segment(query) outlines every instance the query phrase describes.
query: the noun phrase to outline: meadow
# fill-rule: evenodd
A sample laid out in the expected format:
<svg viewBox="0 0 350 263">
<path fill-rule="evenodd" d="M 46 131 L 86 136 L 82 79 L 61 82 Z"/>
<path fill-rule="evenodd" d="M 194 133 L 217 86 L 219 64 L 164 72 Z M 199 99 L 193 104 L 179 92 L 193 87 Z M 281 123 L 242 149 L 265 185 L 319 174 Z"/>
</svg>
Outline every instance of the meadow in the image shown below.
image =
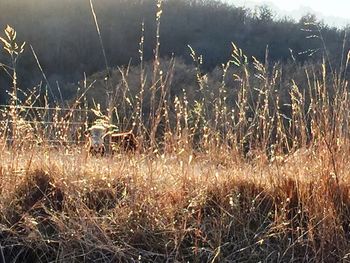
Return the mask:
<svg viewBox="0 0 350 263">
<path fill-rule="evenodd" d="M 335 262 L 346 261 L 349 247 L 349 173 L 348 150 L 342 148 L 336 156 L 337 174 L 333 172 L 332 159 L 328 150 L 322 147 L 315 150 L 303 148 L 287 158 L 270 162 L 262 159 L 249 162 L 242 161 L 232 152 L 220 153 L 210 152 L 195 157 L 187 154 L 167 155 L 156 157 L 138 155 L 127 157 L 120 155 L 109 158 L 92 158 L 83 153 L 66 154 L 62 152 L 37 150 L 24 153 L 3 151 L 1 155 L 1 253 L 3 262 L 230 262 Z"/>
<path fill-rule="evenodd" d="M 202 71 L 203 57 L 189 46 L 189 51 L 195 66 L 195 83 L 197 90 L 190 94 L 184 89 L 180 95 L 171 95 L 171 83 L 176 70 L 176 59 L 170 59 L 165 66 L 159 56 L 162 1 L 158 1 L 156 16 L 156 43 L 151 69 L 147 71 L 143 57 L 144 31 L 139 42 L 140 63 L 137 86 L 131 84 L 128 67 L 111 70 L 108 65 L 98 81 L 89 81 L 85 78 L 75 97 L 66 103 L 73 110 L 63 116 L 53 116 L 55 131 L 49 136 L 44 131 L 43 115 L 30 114 L 30 107 L 54 105 L 48 101 L 49 86 L 24 92 L 18 87 L 16 66 L 18 58 L 27 46 L 17 41 L 15 30 L 8 25 L 1 40 L 13 64 L 8 67 L 3 66 L 11 77 L 9 109 L 2 111 L 0 134 L 0 262 L 347 262 L 350 255 L 350 161 L 349 122 L 350 106 L 347 75 L 350 53 L 344 50 L 340 66 L 336 71 L 326 57 L 316 65 L 302 67 L 300 71 L 308 81 L 302 86 L 278 63 L 270 63 L 267 48 L 265 61 L 247 57 L 241 48 L 232 43 L 231 59 L 223 64 L 219 76 L 212 76 Z M 84 143 L 77 144 L 67 143 L 74 138 L 83 138 L 84 128 L 90 126 L 88 122 L 72 136 L 73 111 L 84 108 L 93 112 L 92 121 L 105 125 L 109 129 L 133 129 L 140 143 L 139 148 L 135 153 L 120 152 L 99 157 L 89 155 Z M 100 83 L 106 95 L 104 102 L 95 102 L 87 93 L 94 85 Z M 102 50 L 103 44 L 97 18 L 90 2 Z M 120 76 L 120 83 L 114 86 L 112 76 L 116 71 Z M 60 141 L 53 146 L 50 142 L 53 136 Z"/>
</svg>

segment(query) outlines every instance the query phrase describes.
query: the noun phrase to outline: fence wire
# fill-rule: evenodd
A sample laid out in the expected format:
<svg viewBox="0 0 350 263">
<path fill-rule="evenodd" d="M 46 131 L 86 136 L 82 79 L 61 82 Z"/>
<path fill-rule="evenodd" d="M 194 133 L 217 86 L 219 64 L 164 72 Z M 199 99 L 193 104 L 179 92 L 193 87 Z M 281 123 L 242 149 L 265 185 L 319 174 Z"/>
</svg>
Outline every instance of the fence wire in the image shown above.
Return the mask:
<svg viewBox="0 0 350 263">
<path fill-rule="evenodd" d="M 22 106 L 4 105 L 0 105 L 0 139 L 10 143 L 14 142 L 32 144 L 38 143 L 57 144 L 80 144 L 85 141 L 84 131 L 93 123 L 93 113 L 91 110 L 78 108 L 74 109 L 58 107 Z"/>
</svg>

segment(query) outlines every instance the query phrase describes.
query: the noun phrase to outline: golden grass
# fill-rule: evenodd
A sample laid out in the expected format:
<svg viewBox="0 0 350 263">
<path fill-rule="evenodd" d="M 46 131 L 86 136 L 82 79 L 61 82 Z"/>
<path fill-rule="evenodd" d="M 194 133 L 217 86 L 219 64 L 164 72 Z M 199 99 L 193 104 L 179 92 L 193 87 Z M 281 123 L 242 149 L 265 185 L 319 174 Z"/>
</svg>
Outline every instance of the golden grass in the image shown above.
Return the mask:
<svg viewBox="0 0 350 263">
<path fill-rule="evenodd" d="M 232 44 L 232 59 L 223 65 L 222 82 L 212 82 L 201 71 L 202 58 L 190 47 L 191 55 L 196 65 L 197 89 L 195 98 L 189 99 L 185 91 L 171 98 L 170 90 L 175 62 L 172 58 L 167 72 L 161 71 L 158 48 L 155 52 L 151 83 L 147 85 L 143 62 L 143 34 L 140 44 L 141 67 L 140 89 L 132 100 L 129 96 L 128 73 L 121 70 L 123 84 L 128 91 L 120 98 L 125 109 L 117 107 L 118 90 L 109 95 L 110 87 L 106 84 L 108 110 L 103 115 L 99 107 L 94 112 L 108 128 L 112 128 L 112 117 L 137 127 L 137 136 L 140 141 L 140 151 L 132 155 L 121 154 L 101 158 L 89 157 L 82 146 L 68 144 L 71 133 L 72 114 L 90 87 L 84 82 L 84 88 L 65 117 L 54 116 L 54 131 L 51 135 L 44 132 L 43 128 L 25 125 L 29 110 L 42 94 L 34 90 L 26 100 L 21 101 L 17 96 L 16 67 L 12 67 L 13 79 L 10 110 L 2 112 L 0 137 L 0 261 L 9 262 L 278 262 L 339 262 L 348 260 L 350 248 L 350 177 L 348 120 L 350 105 L 346 75 L 350 54 L 346 58 L 338 74 L 328 73 L 325 61 L 313 70 L 305 68 L 308 84 L 301 87 L 292 79 L 282 80 L 286 74 L 278 64 L 271 69 L 267 57 L 264 64 L 253 58 L 251 65 L 241 49 Z M 159 47 L 159 31 L 162 1 L 157 1 L 157 48 Z M 61 143 L 52 148 L 49 139 L 55 135 Z M 132 116 L 119 116 L 120 112 L 128 112 L 125 105 L 133 109 Z M 235 82 L 230 88 L 225 81 L 230 73 Z M 40 114 L 32 123 L 46 123 Z M 30 141 L 26 135 L 34 135 L 38 137 Z M 13 36 L 3 43 L 15 42 Z M 15 32 L 9 27 L 6 32 Z M 144 106 L 149 99 L 149 108 Z"/>
<path fill-rule="evenodd" d="M 60 151 L 35 151 L 23 153 L 6 151 L 1 154 L 0 168 L 1 174 L 0 208 L 2 212 L 0 233 L 3 259 L 21 262 L 133 262 L 139 260 L 143 262 L 256 262 L 263 259 L 267 262 L 338 262 L 346 259 L 349 248 L 350 199 L 349 192 L 350 188 L 348 150 L 337 154 L 337 179 L 329 167 L 330 157 L 326 148 L 301 149 L 293 155 L 279 158 L 272 162 L 257 158 L 249 163 L 226 156 L 225 160 L 212 159 L 208 154 L 194 156 L 188 155 L 151 157 L 139 155 L 126 157 L 121 155 L 110 158 L 88 158 L 85 152 L 69 154 Z"/>
</svg>

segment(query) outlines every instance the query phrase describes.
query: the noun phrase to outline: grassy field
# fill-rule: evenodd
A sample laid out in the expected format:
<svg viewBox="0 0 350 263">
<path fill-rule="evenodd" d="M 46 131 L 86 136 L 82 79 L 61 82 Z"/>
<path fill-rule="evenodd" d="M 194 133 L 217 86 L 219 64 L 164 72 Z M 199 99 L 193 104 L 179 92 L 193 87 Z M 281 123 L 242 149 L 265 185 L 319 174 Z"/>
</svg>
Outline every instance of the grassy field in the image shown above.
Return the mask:
<svg viewBox="0 0 350 263">
<path fill-rule="evenodd" d="M 33 150 L 29 152 L 2 151 L 0 165 L 1 186 L 0 197 L 0 208 L 2 212 L 0 218 L 1 258 L 3 262 L 256 262 L 346 262 L 350 246 L 349 241 L 350 205 L 349 150 L 345 145 L 334 160 L 326 148 L 302 149 L 287 157 L 282 157 L 271 162 L 261 157 L 247 163 L 235 157 L 235 152 L 221 153 L 220 157 L 214 153 L 194 156 L 187 153 L 154 157 L 143 155 L 128 156 L 122 155 L 103 158 L 87 157 L 86 153 L 65 153 L 61 151 L 51 151 Z M 337 172 L 332 169 L 332 161 L 336 162 Z"/>
<path fill-rule="evenodd" d="M 84 85 L 78 89 L 76 99 L 68 102 L 72 110 L 92 107 L 97 122 L 112 130 L 118 126 L 133 128 L 141 146 L 136 153 L 119 153 L 102 157 L 89 156 L 86 146 L 66 143 L 71 137 L 72 113 L 54 117 L 55 136 L 62 142 L 53 148 L 42 125 L 44 118 L 39 114 L 31 117 L 29 109 L 41 103 L 50 106 L 47 90 L 34 89 L 20 95 L 21 91 L 17 83 L 16 63 L 26 44 L 17 44 L 15 29 L 7 27 L 2 41 L 13 65 L 6 68 L 13 80 L 9 94 L 9 110 L 1 111 L 0 145 L 0 262 L 345 262 L 350 261 L 350 143 L 349 124 L 350 106 L 347 75 L 350 53 L 344 54 L 338 70 L 334 70 L 326 59 L 318 65 L 299 67 L 307 82 L 300 84 L 287 73 L 279 63 L 271 64 L 268 60 L 268 50 L 264 62 L 245 56 L 243 51 L 232 43 L 232 59 L 222 66 L 222 71 L 216 79 L 210 79 L 201 69 L 202 57 L 189 47 L 196 69 L 196 90 L 175 95 L 171 93 L 171 82 L 176 62 L 172 58 L 164 71 L 160 64 L 159 51 L 159 31 L 162 1 L 158 1 L 156 17 L 157 33 L 152 72 L 146 73 L 142 56 L 144 36 L 140 40 L 140 69 L 138 86 L 129 86 L 128 69 L 117 68 L 122 78 L 116 89 L 108 78 L 110 71 L 105 53 L 106 69 L 104 81 L 107 100 L 101 102 L 106 108 L 88 104 L 87 92 L 94 84 L 83 81 Z M 102 40 L 92 2 L 91 7 L 98 34 Z M 40 62 L 31 48 L 39 67 Z"/>
</svg>

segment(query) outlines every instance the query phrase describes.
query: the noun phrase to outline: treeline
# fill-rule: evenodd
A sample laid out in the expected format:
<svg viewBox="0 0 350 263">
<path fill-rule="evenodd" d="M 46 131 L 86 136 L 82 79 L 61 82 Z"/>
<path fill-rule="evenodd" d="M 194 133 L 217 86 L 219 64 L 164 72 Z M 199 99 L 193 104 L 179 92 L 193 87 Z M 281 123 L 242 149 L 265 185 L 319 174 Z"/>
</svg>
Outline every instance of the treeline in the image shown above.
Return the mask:
<svg viewBox="0 0 350 263">
<path fill-rule="evenodd" d="M 343 40 L 346 29 L 331 28 L 319 21 L 312 15 L 308 15 L 297 21 L 286 18 L 282 19 L 274 19 L 274 15 L 267 7 L 262 7 L 256 12 L 217 1 L 205 0 L 168 0 L 163 3 L 160 32 L 160 53 L 162 57 L 180 57 L 186 63 L 192 63 L 188 45 L 204 57 L 203 70 L 210 71 L 231 57 L 231 42 L 236 43 L 249 57 L 253 55 L 263 62 L 268 47 L 270 61 L 285 63 L 294 60 L 301 64 L 307 61 L 325 58 L 336 67 L 340 64 L 343 49 L 348 50 L 350 45 Z M 16 29 L 19 40 L 27 42 L 26 51 L 19 62 L 18 71 L 20 85 L 25 88 L 40 82 L 43 77 L 28 45 L 32 46 L 48 79 L 52 85 L 75 82 L 83 78 L 83 73 L 90 75 L 105 68 L 104 60 L 88 0 L 11 0 L 0 0 L 1 9 L 0 28 L 4 29 L 7 23 Z M 144 23 L 144 59 L 151 60 L 155 45 L 156 25 L 155 21 L 156 1 L 152 0 L 99 0 L 93 1 L 100 28 L 109 66 L 114 67 L 130 63 L 136 66 L 139 62 L 139 44 L 142 33 L 142 23 Z M 6 99 L 5 92 L 11 85 L 5 72 L 1 71 L 0 91 L 2 104 Z M 3 49 L 0 54 L 0 62 L 9 63 L 7 53 Z"/>
</svg>

